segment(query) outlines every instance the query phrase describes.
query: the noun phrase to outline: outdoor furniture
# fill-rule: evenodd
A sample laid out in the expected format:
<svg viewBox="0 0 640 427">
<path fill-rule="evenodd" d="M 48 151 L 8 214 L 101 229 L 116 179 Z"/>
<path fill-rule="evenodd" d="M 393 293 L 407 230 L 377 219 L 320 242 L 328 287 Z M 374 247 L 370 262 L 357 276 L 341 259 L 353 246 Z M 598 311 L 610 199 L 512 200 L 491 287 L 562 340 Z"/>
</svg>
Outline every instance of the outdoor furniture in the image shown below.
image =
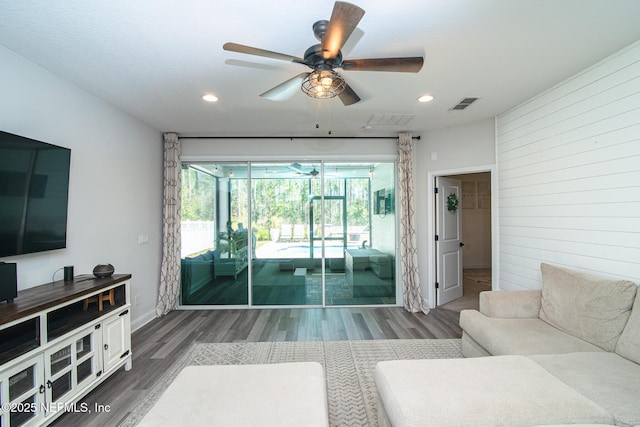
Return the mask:
<svg viewBox="0 0 640 427">
<path fill-rule="evenodd" d="M 279 238 L 281 242 L 287 241 L 291 241 L 293 237 L 293 226 L 290 224 L 285 224 L 281 225 L 281 230 Z"/>
<path fill-rule="evenodd" d="M 302 224 L 295 224 L 293 228 L 293 240 L 296 241 L 301 241 L 305 239 L 305 226 Z"/>
<path fill-rule="evenodd" d="M 293 284 L 295 285 L 299 285 L 304 286 L 306 283 L 306 277 L 307 269 L 305 268 L 296 268 L 293 274 Z"/>
</svg>

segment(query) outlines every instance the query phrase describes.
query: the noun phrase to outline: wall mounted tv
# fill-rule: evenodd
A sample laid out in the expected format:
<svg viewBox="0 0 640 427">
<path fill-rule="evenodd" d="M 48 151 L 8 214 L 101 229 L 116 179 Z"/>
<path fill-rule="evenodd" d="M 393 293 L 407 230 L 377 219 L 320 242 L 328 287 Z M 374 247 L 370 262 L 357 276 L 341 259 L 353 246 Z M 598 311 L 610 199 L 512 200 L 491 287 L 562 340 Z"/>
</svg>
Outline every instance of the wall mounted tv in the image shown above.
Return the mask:
<svg viewBox="0 0 640 427">
<path fill-rule="evenodd" d="M 70 149 L 0 131 L 0 257 L 10 256 L 66 248 L 68 197 L 70 162 Z"/>
</svg>

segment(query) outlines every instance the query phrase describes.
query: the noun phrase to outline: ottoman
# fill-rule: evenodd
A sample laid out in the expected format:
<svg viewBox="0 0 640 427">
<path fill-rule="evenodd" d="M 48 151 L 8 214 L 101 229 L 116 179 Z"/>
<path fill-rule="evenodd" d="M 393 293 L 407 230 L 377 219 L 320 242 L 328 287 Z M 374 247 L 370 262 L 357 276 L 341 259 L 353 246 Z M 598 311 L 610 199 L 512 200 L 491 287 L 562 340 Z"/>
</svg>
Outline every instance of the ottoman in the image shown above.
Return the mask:
<svg viewBox="0 0 640 427">
<path fill-rule="evenodd" d="M 370 255 L 370 263 L 372 271 L 379 277 L 383 279 L 392 278 L 392 259 L 389 255 L 383 254 L 377 255 Z"/>
<path fill-rule="evenodd" d="M 137 426 L 151 426 L 168 425 L 175 426 L 309 426 L 328 427 L 328 409 L 325 380 L 322 366 L 316 362 L 291 363 L 255 365 L 225 365 L 187 366 L 178 375 Z"/>
<path fill-rule="evenodd" d="M 378 418 L 380 426 L 528 426 L 559 424 L 614 424 L 614 420 L 606 410 L 573 389 L 533 361 L 523 356 L 512 355 L 469 359 L 402 360 L 379 362 L 376 366 L 375 377 L 379 398 Z"/>
</svg>

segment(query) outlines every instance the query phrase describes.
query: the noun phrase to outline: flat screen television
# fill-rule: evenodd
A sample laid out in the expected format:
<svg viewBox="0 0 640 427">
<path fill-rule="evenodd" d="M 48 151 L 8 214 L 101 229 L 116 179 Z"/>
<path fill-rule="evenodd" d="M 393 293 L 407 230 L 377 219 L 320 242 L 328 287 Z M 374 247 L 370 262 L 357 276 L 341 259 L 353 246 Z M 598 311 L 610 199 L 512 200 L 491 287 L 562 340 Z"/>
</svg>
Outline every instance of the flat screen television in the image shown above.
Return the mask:
<svg viewBox="0 0 640 427">
<path fill-rule="evenodd" d="M 0 131 L 0 257 L 10 256 L 66 248 L 68 198 L 70 159 L 70 149 Z"/>
</svg>

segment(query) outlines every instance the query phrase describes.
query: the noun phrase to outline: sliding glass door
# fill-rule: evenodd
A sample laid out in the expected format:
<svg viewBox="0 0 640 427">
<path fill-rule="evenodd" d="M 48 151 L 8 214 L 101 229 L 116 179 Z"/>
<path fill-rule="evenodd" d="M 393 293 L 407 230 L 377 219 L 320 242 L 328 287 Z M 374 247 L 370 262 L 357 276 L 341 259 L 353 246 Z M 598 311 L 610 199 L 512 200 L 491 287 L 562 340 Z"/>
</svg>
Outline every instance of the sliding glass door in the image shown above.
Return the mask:
<svg viewBox="0 0 640 427">
<path fill-rule="evenodd" d="M 319 180 L 319 163 L 313 164 L 292 162 L 285 164 L 263 163 L 251 163 L 251 189 L 252 223 L 258 237 L 258 246 L 252 272 L 252 302 L 254 306 L 270 306 L 293 305 L 298 306 L 322 304 L 321 295 L 322 291 L 320 261 L 314 258 L 313 235 L 310 218 L 310 199 L 312 195 L 313 181 Z"/>
<path fill-rule="evenodd" d="M 331 306 L 395 304 L 396 227 L 394 201 L 395 163 L 332 163 L 301 161 L 297 162 L 256 162 L 183 165 L 183 216 L 182 305 L 277 306 Z"/>
</svg>

